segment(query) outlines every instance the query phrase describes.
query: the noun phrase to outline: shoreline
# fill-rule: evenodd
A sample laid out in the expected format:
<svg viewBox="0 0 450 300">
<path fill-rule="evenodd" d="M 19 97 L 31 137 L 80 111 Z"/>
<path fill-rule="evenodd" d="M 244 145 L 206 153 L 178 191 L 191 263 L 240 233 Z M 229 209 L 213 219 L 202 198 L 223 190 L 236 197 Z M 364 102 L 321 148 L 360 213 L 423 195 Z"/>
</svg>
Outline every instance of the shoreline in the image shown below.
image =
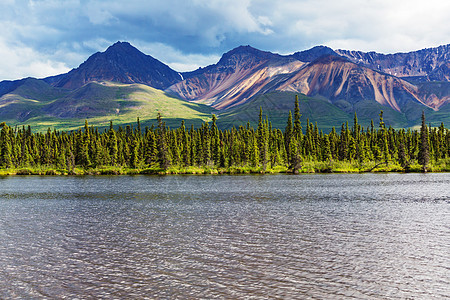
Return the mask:
<svg viewBox="0 0 450 300">
<path fill-rule="evenodd" d="M 441 173 L 450 172 L 450 166 L 446 163 L 429 166 L 427 172 L 423 172 L 422 168 L 419 164 L 410 166 L 407 170 L 395 164 L 389 165 L 381 165 L 377 166 L 372 163 L 359 165 L 350 163 L 343 163 L 341 162 L 333 164 L 318 162 L 306 162 L 296 173 L 286 167 L 280 166 L 264 170 L 260 167 L 236 167 L 226 168 L 204 167 L 173 167 L 165 170 L 160 168 L 136 168 L 118 167 L 78 168 L 70 170 L 62 168 L 46 167 L 41 167 L 35 168 L 31 167 L 0 169 L 0 176 L 22 176 L 26 175 L 47 176 L 81 176 L 90 175 L 94 176 L 111 175 L 230 175 L 253 174 L 257 175 L 274 174 L 290 174 L 294 175 L 301 174 L 330 174 L 334 173 L 338 174 L 349 173 L 355 174 L 370 173 Z"/>
</svg>

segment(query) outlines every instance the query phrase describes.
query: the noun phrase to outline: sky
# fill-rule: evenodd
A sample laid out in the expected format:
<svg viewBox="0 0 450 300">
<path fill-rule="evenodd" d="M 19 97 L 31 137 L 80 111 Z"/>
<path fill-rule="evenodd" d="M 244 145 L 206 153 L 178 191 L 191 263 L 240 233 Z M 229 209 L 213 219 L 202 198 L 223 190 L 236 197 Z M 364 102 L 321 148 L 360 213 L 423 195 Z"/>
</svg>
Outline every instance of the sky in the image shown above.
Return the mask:
<svg viewBox="0 0 450 300">
<path fill-rule="evenodd" d="M 189 71 L 215 63 L 219 60 L 222 54 L 240 45 L 250 45 L 256 48 L 281 54 L 289 54 L 319 45 L 325 45 L 335 49 L 370 51 L 385 53 L 407 52 L 450 43 L 450 28 L 448 18 L 450 11 L 450 1 L 445 0 L 236 0 L 66 0 L 0 0 L 0 81 L 31 77 L 41 78 L 66 72 L 77 67 L 93 53 L 106 50 L 108 46 L 118 41 L 127 41 L 143 52 L 156 58 L 178 71 Z"/>
</svg>

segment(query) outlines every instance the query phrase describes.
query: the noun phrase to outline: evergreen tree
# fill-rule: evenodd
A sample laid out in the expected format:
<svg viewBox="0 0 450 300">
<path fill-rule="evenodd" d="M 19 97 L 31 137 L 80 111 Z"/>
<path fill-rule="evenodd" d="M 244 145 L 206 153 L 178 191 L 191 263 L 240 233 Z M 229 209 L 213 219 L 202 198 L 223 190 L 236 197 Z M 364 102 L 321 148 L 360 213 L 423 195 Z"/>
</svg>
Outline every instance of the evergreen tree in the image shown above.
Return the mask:
<svg viewBox="0 0 450 300">
<path fill-rule="evenodd" d="M 322 160 L 325 161 L 331 161 L 332 158 L 331 149 L 329 136 L 325 135 L 323 139 L 324 140 L 323 145 L 324 145 L 322 149 Z"/>
<path fill-rule="evenodd" d="M 8 126 L 4 123 L 3 122 L 0 126 L 2 129 L 0 133 L 0 166 L 5 167 L 3 168 L 8 168 L 12 167 L 12 147 L 10 135 L 10 127 Z"/>
<path fill-rule="evenodd" d="M 136 168 L 138 167 L 140 163 L 139 150 L 140 146 L 140 142 L 138 138 L 134 138 L 132 142 L 131 153 L 130 161 L 130 165 L 132 168 Z"/>
<path fill-rule="evenodd" d="M 262 116 L 262 108 L 260 108 L 259 121 L 257 134 L 258 138 L 258 148 L 260 156 L 259 158 L 263 171 L 266 171 L 269 155 L 269 137 L 268 124 L 266 119 L 263 123 Z"/>
<path fill-rule="evenodd" d="M 299 146 L 298 142 L 294 136 L 292 136 L 289 145 L 290 147 L 289 152 L 291 156 L 290 159 L 290 166 L 289 166 L 294 174 L 298 174 L 299 170 L 301 167 L 302 158 L 299 150 Z"/>
<path fill-rule="evenodd" d="M 118 146 L 116 133 L 112 126 L 112 121 L 110 124 L 110 129 L 108 132 L 108 146 L 110 162 L 109 162 L 111 166 L 115 166 L 117 165 L 118 153 Z"/>
<path fill-rule="evenodd" d="M 90 135 L 88 124 L 88 120 L 85 120 L 85 127 L 84 134 L 80 132 L 80 138 L 79 143 L 80 143 L 79 147 L 80 151 L 79 156 L 80 158 L 78 163 L 84 167 L 87 167 L 91 165 L 89 153 Z"/>
<path fill-rule="evenodd" d="M 339 145 L 339 160 L 341 160 L 342 161 L 347 159 L 348 155 L 348 132 L 344 126 L 344 124 L 342 124 L 341 129 Z M 347 128 L 348 130 L 348 122 L 347 124 Z"/>
<path fill-rule="evenodd" d="M 211 156 L 211 141 L 209 123 L 205 122 L 202 127 L 203 127 L 203 130 L 201 134 L 202 136 L 203 155 L 202 164 L 205 166 L 210 166 L 212 165 Z"/>
<path fill-rule="evenodd" d="M 379 124 L 380 128 L 380 132 L 378 138 L 378 143 L 383 159 L 387 165 L 391 157 L 390 156 L 388 144 L 388 137 L 384 121 L 383 120 L 383 111 L 381 110 L 379 115 L 380 117 L 380 122 Z"/>
<path fill-rule="evenodd" d="M 166 127 L 162 120 L 161 114 L 159 112 L 157 116 L 158 128 L 157 132 L 158 140 L 159 155 L 158 159 L 160 167 L 165 170 L 168 169 L 171 164 L 166 137 Z"/>
<path fill-rule="evenodd" d="M 302 130 L 300 118 L 301 116 L 299 106 L 298 95 L 295 95 L 295 101 L 294 118 L 293 133 L 297 141 L 301 142 L 302 134 Z"/>
<path fill-rule="evenodd" d="M 419 149 L 418 160 L 420 165 L 422 165 L 422 169 L 425 173 L 427 171 L 430 157 L 429 152 L 429 147 L 428 132 L 427 127 L 425 121 L 425 114 L 426 113 L 422 112 L 422 124 L 420 130 L 420 140 Z"/>
<path fill-rule="evenodd" d="M 73 175 L 75 168 L 87 168 L 103 166 L 160 167 L 166 169 L 171 165 L 180 167 L 203 166 L 230 168 L 250 166 L 264 170 L 269 166 L 273 168 L 280 166 L 287 167 L 294 172 L 298 172 L 304 159 L 313 162 L 339 160 L 362 163 L 368 161 L 381 161 L 397 163 L 407 170 L 410 166 L 410 162 L 418 160 L 425 172 L 429 169 L 430 160 L 437 164 L 443 164 L 439 161 L 450 157 L 450 131 L 441 124 L 438 128 L 426 127 L 424 112 L 422 116 L 422 125 L 420 130 L 396 130 L 391 127 L 387 129 L 383 119 L 383 111 L 380 112 L 380 129 L 374 130 L 373 120 L 366 130 L 361 127 L 355 114 L 351 131 L 347 122 L 342 125 L 340 135 L 333 127 L 329 135 L 319 131 L 317 123 L 313 124 L 307 120 L 305 134 L 299 132 L 299 111 L 297 103 L 293 121 L 290 112 L 285 133 L 278 129 L 273 129 L 269 120 L 262 117 L 262 108 L 260 108 L 258 127 L 255 131 L 249 124 L 228 130 L 220 130 L 216 125 L 217 118 L 213 114 L 211 127 L 206 121 L 196 130 L 192 125 L 190 131 L 186 130 L 184 120 L 178 129 L 168 129 L 159 114 L 158 119 L 158 127 L 145 128 L 145 134 L 141 132 L 139 118 L 136 127 L 131 125 L 115 130 L 111 121 L 109 130 L 102 132 L 88 124 L 87 119 L 83 128 L 67 133 L 49 129 L 44 133 L 33 133 L 30 127 L 14 128 L 9 127 L 4 123 L 0 124 L 0 168 L 46 166 L 66 170 Z"/>
<path fill-rule="evenodd" d="M 404 169 L 407 171 L 409 168 L 409 161 L 406 154 L 404 143 L 400 143 L 399 145 L 398 160 L 403 169 Z"/>
<path fill-rule="evenodd" d="M 289 146 L 293 132 L 292 114 L 290 110 L 289 113 L 289 114 L 286 127 L 284 136 L 285 138 L 285 145 L 288 155 L 289 157 L 290 155 L 289 150 Z"/>
</svg>

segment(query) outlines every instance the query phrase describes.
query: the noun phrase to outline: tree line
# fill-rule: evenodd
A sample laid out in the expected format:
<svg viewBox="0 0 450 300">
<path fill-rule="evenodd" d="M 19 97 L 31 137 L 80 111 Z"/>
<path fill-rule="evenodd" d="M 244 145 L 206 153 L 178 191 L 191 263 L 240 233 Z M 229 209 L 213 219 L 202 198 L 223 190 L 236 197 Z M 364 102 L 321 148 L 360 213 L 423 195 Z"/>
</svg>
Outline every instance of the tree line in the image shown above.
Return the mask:
<svg viewBox="0 0 450 300">
<path fill-rule="evenodd" d="M 138 118 L 135 126 L 130 125 L 116 129 L 111 122 L 109 128 L 102 131 L 91 126 L 85 120 L 85 126 L 75 131 L 69 132 L 48 129 L 45 133 L 33 133 L 30 127 L 13 128 L 4 123 L 0 124 L 0 169 L 42 166 L 47 166 L 70 171 L 77 167 L 87 169 L 109 166 L 141 169 L 150 168 L 165 170 L 172 167 L 182 168 L 192 166 L 215 168 L 247 167 L 259 169 L 263 172 L 270 168 L 282 166 L 293 172 L 297 172 L 305 162 L 320 162 L 343 161 L 360 164 L 374 162 L 376 166 L 382 164 L 397 164 L 407 171 L 412 164 L 419 164 L 425 172 L 431 163 L 450 158 L 450 131 L 442 124 L 437 128 L 428 127 L 423 113 L 421 130 L 403 129 L 398 130 L 386 126 L 383 120 L 383 111 L 380 112 L 378 127 L 373 122 L 366 128 L 360 125 L 355 112 L 353 124 L 344 123 L 338 132 L 334 127 L 329 134 L 324 134 L 317 126 L 309 121 L 303 127 L 300 121 L 299 103 L 296 96 L 294 114 L 289 111 L 285 131 L 273 127 L 260 108 L 258 128 L 254 128 L 249 125 L 225 130 L 219 129 L 216 124 L 217 118 L 213 114 L 211 123 L 206 122 L 198 128 L 186 128 L 183 120 L 180 127 L 175 129 L 168 128 L 160 114 L 157 119 L 157 125 L 142 129 Z"/>
</svg>

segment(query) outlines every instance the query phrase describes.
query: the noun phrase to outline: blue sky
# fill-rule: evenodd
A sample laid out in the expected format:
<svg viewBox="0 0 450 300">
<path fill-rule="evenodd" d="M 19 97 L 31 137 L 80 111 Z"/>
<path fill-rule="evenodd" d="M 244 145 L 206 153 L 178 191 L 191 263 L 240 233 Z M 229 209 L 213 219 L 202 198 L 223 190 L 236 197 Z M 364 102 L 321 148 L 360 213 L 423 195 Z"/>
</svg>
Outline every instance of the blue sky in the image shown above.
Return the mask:
<svg viewBox="0 0 450 300">
<path fill-rule="evenodd" d="M 76 67 L 97 51 L 103 51 L 116 41 L 128 41 L 142 51 L 162 61 L 178 71 L 188 71 L 217 62 L 222 54 L 240 45 L 251 45 L 259 49 L 285 54 L 307 49 L 316 45 L 326 45 L 332 48 L 390 53 L 411 51 L 450 43 L 450 29 L 448 18 L 450 11 L 450 1 L 446 0 L 277 0 L 167 0 L 163 1 L 143 0 L 111 0 L 105 1 L 83 0 L 0 0 L 0 80 L 28 77 L 43 77 L 62 73 Z"/>
</svg>

